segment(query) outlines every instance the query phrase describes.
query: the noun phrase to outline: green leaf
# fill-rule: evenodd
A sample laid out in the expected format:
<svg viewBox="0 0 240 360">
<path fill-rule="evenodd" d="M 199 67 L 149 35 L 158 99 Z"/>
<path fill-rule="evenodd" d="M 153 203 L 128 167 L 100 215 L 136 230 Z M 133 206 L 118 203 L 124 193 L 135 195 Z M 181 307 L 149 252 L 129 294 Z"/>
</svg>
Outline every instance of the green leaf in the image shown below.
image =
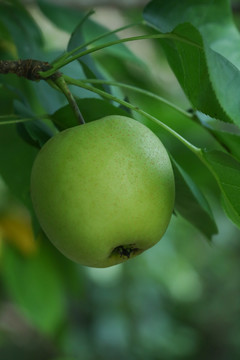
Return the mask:
<svg viewBox="0 0 240 360">
<path fill-rule="evenodd" d="M 15 125 L 5 125 L 1 126 L 0 137 L 0 174 L 12 193 L 14 195 L 26 205 L 31 209 L 30 190 L 30 176 L 32 167 L 37 151 L 34 147 L 30 146 L 21 139 L 17 133 Z"/>
<path fill-rule="evenodd" d="M 182 1 L 172 0 L 166 2 L 162 0 L 154 0 L 145 8 L 144 16 L 148 23 L 159 31 L 165 33 L 169 32 L 180 37 L 179 40 L 165 41 L 164 46 L 166 52 L 171 66 L 185 92 L 195 108 L 213 117 L 226 121 L 233 121 L 240 126 L 239 116 L 240 100 L 236 95 L 240 85 L 240 59 L 239 55 L 240 51 L 240 36 L 233 22 L 228 0 L 195 0 L 197 1 L 187 0 Z M 194 46 L 189 46 L 182 42 L 184 38 L 192 41 L 199 45 L 198 52 Z M 192 90 L 196 96 L 191 95 Z M 183 30 L 185 26 L 185 35 Z"/>
<path fill-rule="evenodd" d="M 7 28 L 2 22 L 0 19 L 0 57 L 3 61 L 4 58 L 6 60 L 17 57 L 16 56 L 16 48 L 13 42 L 13 40 Z"/>
<path fill-rule="evenodd" d="M 68 33 L 72 33 L 73 31 L 80 21 L 84 14 L 78 10 L 69 8 L 69 7 L 59 5 L 55 5 L 48 1 L 44 0 L 38 0 L 38 4 L 40 8 L 44 15 L 48 17 L 54 24 L 62 30 L 64 30 L 68 32 Z"/>
<path fill-rule="evenodd" d="M 167 2 L 163 0 L 153 0 L 144 8 L 144 16 L 146 20 L 157 28 L 161 29 L 163 33 L 171 32 L 177 25 L 185 23 L 192 23 L 196 28 L 201 28 L 201 32 L 209 35 L 208 39 L 205 40 L 209 43 L 212 43 L 218 39 L 223 39 L 225 34 L 225 40 L 228 40 L 228 36 L 226 36 L 226 28 L 228 33 L 236 32 L 235 26 L 233 26 L 232 21 L 231 13 L 228 0 L 183 0 L 181 2 L 177 0 L 170 0 Z M 211 28 L 211 33 L 209 32 L 209 28 Z"/>
<path fill-rule="evenodd" d="M 52 137 L 54 133 L 40 120 L 36 119 L 34 120 L 17 124 L 17 129 L 19 134 L 26 142 L 35 147 L 40 148 Z"/>
<path fill-rule="evenodd" d="M 86 55 L 86 56 L 79 58 L 78 61 L 82 68 L 87 78 L 96 79 L 103 79 L 103 77 L 92 58 L 91 55 Z M 71 51 L 78 47 L 85 42 L 85 38 L 83 34 L 83 26 L 87 20 L 87 18 L 86 18 L 81 21 L 80 22 L 73 32 L 70 38 L 68 45 L 68 51 Z M 105 85 L 99 85 L 101 86 L 97 86 L 102 90 L 104 90 L 109 92 L 109 87 Z"/>
<path fill-rule="evenodd" d="M 213 89 L 213 87 L 209 77 L 206 59 L 203 49 L 203 42 L 200 33 L 190 24 L 184 24 L 176 27 L 172 32 L 173 36 L 177 36 L 178 40 L 168 40 L 164 40 L 162 43 L 167 56 L 168 61 L 185 93 L 189 100 L 195 108 L 214 117 L 229 121 L 220 104 Z M 188 40 L 193 43 L 186 43 L 179 40 Z"/>
<path fill-rule="evenodd" d="M 41 32 L 37 25 L 32 17 L 21 3 L 20 1 L 16 0 L 11 0 L 13 1 L 0 2 L 0 20 L 5 26 L 9 31 L 14 42 L 17 47 L 19 58 L 38 58 L 39 54 L 39 47 L 43 47 L 43 41 Z"/>
<path fill-rule="evenodd" d="M 86 122 L 90 122 L 101 118 L 105 116 L 111 115 L 115 114 L 116 115 L 130 116 L 126 111 L 119 107 L 117 107 L 108 102 L 101 99 L 91 98 L 86 98 L 84 99 L 77 99 L 77 103 L 84 118 Z M 54 113 L 51 117 L 54 123 L 58 128 L 59 130 L 63 130 L 67 128 L 79 125 L 75 117 L 73 116 L 71 107 L 68 104 Z"/>
<path fill-rule="evenodd" d="M 196 117 L 204 127 L 208 129 L 213 135 L 228 152 L 236 157 L 240 160 L 240 129 L 236 125 L 231 123 L 227 123 L 217 119 L 211 117 L 196 110 L 195 115 Z"/>
<path fill-rule="evenodd" d="M 17 95 L 8 87 L 3 84 L 0 84 L 0 115 L 4 115 L 13 114 L 14 110 L 13 102 L 17 97 Z"/>
<path fill-rule="evenodd" d="M 217 119 L 213 118 L 208 115 L 202 113 L 198 111 L 195 112 L 196 117 L 200 120 L 201 124 L 207 128 L 215 132 L 217 132 L 234 135 L 238 137 L 240 136 L 240 129 L 235 124 L 227 123 Z"/>
<path fill-rule="evenodd" d="M 55 112 L 57 109 L 65 104 L 67 104 L 67 101 L 64 95 L 60 92 L 49 86 L 49 84 L 45 81 L 42 81 L 38 82 L 31 82 L 30 84 L 32 88 L 32 92 L 34 92 L 35 101 L 39 103 L 38 107 L 42 106 L 41 107 L 39 111 L 39 109 L 37 109 L 38 114 L 40 112 L 48 113 L 47 114 Z"/>
<path fill-rule="evenodd" d="M 118 58 L 124 61 L 128 60 L 129 61 L 145 67 L 144 61 L 138 57 L 124 44 L 118 44 L 104 49 L 104 54 L 108 54 Z M 83 29 L 83 34 L 86 40 L 86 41 L 90 41 L 95 38 L 96 38 L 100 35 L 106 34 L 109 32 L 108 28 L 96 22 L 89 18 L 85 23 Z M 120 38 L 115 34 L 111 34 L 91 44 L 91 48 L 97 45 L 105 44 L 107 42 L 115 41 Z"/>
<path fill-rule="evenodd" d="M 54 334 L 63 321 L 65 312 L 64 295 L 61 279 L 54 259 L 49 251 L 48 245 L 38 242 L 39 247 L 36 254 L 26 257 L 21 254 L 11 247 L 6 245 L 4 248 L 4 255 L 2 261 L 2 277 L 6 288 L 14 301 L 29 321 L 41 331 L 48 334 Z"/>
<path fill-rule="evenodd" d="M 240 65 L 238 69 L 233 63 L 218 53 L 206 47 L 206 55 L 208 64 L 209 74 L 214 89 L 219 102 L 226 113 L 229 117 L 236 125 L 240 126 L 239 110 L 240 104 L 240 100 L 236 95 L 239 89 L 240 85 Z"/>
<path fill-rule="evenodd" d="M 34 115 L 29 108 L 28 108 L 22 103 L 18 101 L 14 101 L 14 106 L 17 114 L 27 117 L 32 118 L 32 120 L 22 123 L 17 124 L 17 129 L 19 134 L 26 142 L 35 147 L 40 148 L 54 135 L 54 131 L 41 120 Z"/>
<path fill-rule="evenodd" d="M 235 159 L 226 153 L 219 151 L 214 150 L 209 152 L 206 151 L 202 151 L 202 155 L 205 162 L 208 167 L 216 179 L 221 191 L 222 197 L 223 205 L 229 218 L 240 228 L 240 162 Z"/>
<path fill-rule="evenodd" d="M 178 213 L 193 225 L 199 230 L 209 239 L 218 232 L 217 227 L 215 222 L 209 205 L 206 199 L 198 187 L 193 181 L 187 173 L 172 159 L 172 161 L 174 172 L 176 190 L 175 203 L 175 209 L 177 213 Z"/>
<path fill-rule="evenodd" d="M 85 14 L 78 10 L 74 9 L 69 9 L 69 7 L 59 6 L 54 5 L 45 0 L 39 0 L 38 3 L 41 10 L 51 21 L 61 29 L 66 31 L 72 34 L 77 32 L 79 35 L 79 41 L 77 46 L 81 45 L 83 39 L 86 41 L 90 41 L 95 38 L 99 37 L 101 35 L 109 32 L 108 28 L 88 18 L 86 21 L 82 22 L 84 18 Z M 138 57 L 127 47 L 123 43 L 115 46 L 105 49 L 105 53 L 106 52 L 114 56 L 122 59 L 131 61 L 143 66 L 143 61 Z M 105 37 L 91 45 L 92 46 L 103 44 L 107 41 L 113 41 L 118 39 L 117 34 L 112 34 L 106 37 Z"/>
</svg>

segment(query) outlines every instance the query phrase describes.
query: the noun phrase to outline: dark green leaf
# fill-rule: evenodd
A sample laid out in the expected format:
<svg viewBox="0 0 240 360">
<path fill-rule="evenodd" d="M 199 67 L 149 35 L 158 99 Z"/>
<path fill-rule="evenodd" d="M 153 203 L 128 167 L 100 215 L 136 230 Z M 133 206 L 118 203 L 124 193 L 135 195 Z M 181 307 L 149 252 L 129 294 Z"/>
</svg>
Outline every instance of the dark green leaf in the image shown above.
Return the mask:
<svg viewBox="0 0 240 360">
<path fill-rule="evenodd" d="M 86 122 L 93 121 L 109 115 L 113 115 L 113 114 L 117 115 L 130 116 L 127 112 L 122 109 L 111 104 L 103 100 L 94 98 L 88 98 L 84 99 L 78 99 L 77 102 L 81 112 Z M 69 105 L 68 105 L 55 112 L 51 117 L 51 118 L 57 127 L 61 130 L 78 125 L 77 121 L 73 115 L 72 110 Z"/>
<path fill-rule="evenodd" d="M 22 123 L 17 124 L 17 129 L 20 136 L 27 142 L 31 145 L 40 148 L 53 136 L 53 132 L 43 122 L 37 119 L 33 120 Z"/>
<path fill-rule="evenodd" d="M 202 151 L 202 155 L 210 170 L 216 179 L 219 185 L 221 191 L 223 203 L 225 209 L 227 214 L 232 221 L 240 228 L 240 162 L 235 159 L 229 155 L 223 152 L 219 151 L 212 151 L 210 152 Z"/>
<path fill-rule="evenodd" d="M 32 120 L 17 124 L 17 129 L 20 136 L 27 142 L 31 145 L 38 147 L 36 148 L 40 148 L 54 135 L 54 131 L 41 120 L 37 119 L 37 117 L 22 103 L 18 101 L 15 101 L 14 104 L 16 112 L 19 115 L 31 118 Z"/>
<path fill-rule="evenodd" d="M 75 115 L 70 105 L 66 105 L 58 110 L 53 114 L 52 113 L 51 118 L 53 122 L 60 131 L 61 131 L 68 128 L 80 125 L 77 120 Z M 82 108 L 81 111 L 82 115 L 83 114 L 82 112 Z"/>
<path fill-rule="evenodd" d="M 15 93 L 13 91 L 3 84 L 0 84 L 0 115 L 5 115 L 12 114 L 14 113 L 14 109 L 13 102 L 17 97 Z"/>
<path fill-rule="evenodd" d="M 86 56 L 79 58 L 78 61 L 82 68 L 87 78 L 96 79 L 96 78 L 103 79 L 103 77 L 101 73 L 90 55 L 86 55 Z M 71 51 L 78 47 L 85 42 L 85 38 L 83 34 L 83 26 L 85 22 L 87 19 L 86 18 L 80 22 L 72 34 L 68 44 L 68 51 Z M 103 90 L 105 90 L 109 92 L 109 87 L 104 85 L 99 85 L 101 86 L 96 86 Z"/>
<path fill-rule="evenodd" d="M 204 127 L 207 128 L 226 150 L 231 154 L 240 159 L 240 129 L 236 125 L 231 123 L 227 123 L 217 119 L 212 118 L 209 116 L 197 111 L 195 114 L 197 118 Z"/>
<path fill-rule="evenodd" d="M 177 26 L 172 33 L 180 39 L 180 40 L 164 40 L 162 43 L 168 59 L 169 63 L 173 70 L 186 95 L 194 107 L 195 108 L 214 117 L 229 120 L 219 103 L 214 92 L 211 81 L 210 82 L 206 60 L 203 50 L 203 43 L 199 32 L 190 24 L 185 24 Z M 186 43 L 181 40 L 188 40 L 194 44 Z"/>
<path fill-rule="evenodd" d="M 32 17 L 27 11 L 20 1 L 16 0 L 14 0 L 7 2 L 0 2 L 0 20 L 6 27 L 9 31 L 14 42 L 17 48 L 19 57 L 22 58 L 38 58 L 39 54 L 39 46 L 41 47 L 43 45 L 43 41 L 41 32 Z"/>
<path fill-rule="evenodd" d="M 209 36 L 207 40 L 209 44 L 217 39 L 222 38 L 226 35 L 226 27 L 230 33 L 233 30 L 229 28 L 233 26 L 229 5 L 229 1 L 225 0 L 184 0 L 180 1 L 176 0 L 170 0 L 166 2 L 165 0 L 153 0 L 148 4 L 144 10 L 144 16 L 146 20 L 164 33 L 171 32 L 177 25 L 189 22 L 198 28 L 201 28 L 201 32 L 206 32 Z M 208 29 L 211 25 L 216 25 L 211 27 L 212 29 L 211 33 L 209 33 Z"/>
<path fill-rule="evenodd" d="M 54 333 L 63 320 L 65 310 L 64 307 L 64 294 L 61 279 L 54 259 L 49 252 L 48 245 L 38 242 L 39 248 L 36 254 L 25 257 L 9 246 L 4 246 L 4 255 L 2 265 L 2 275 L 5 286 L 12 297 L 28 320 L 41 331 L 50 334 Z"/>
<path fill-rule="evenodd" d="M 84 15 L 83 13 L 78 10 L 74 9 L 69 8 L 71 7 L 66 7 L 59 5 L 55 5 L 52 3 L 46 0 L 38 0 L 38 4 L 41 10 L 44 14 L 46 16 L 56 25 L 62 30 L 64 30 L 70 33 L 72 33 L 75 28 L 83 17 Z"/>
<path fill-rule="evenodd" d="M 198 187 L 183 169 L 173 160 L 172 162 L 174 171 L 176 191 L 175 204 L 175 208 L 176 212 L 182 216 L 197 228 L 209 239 L 218 232 L 216 224 L 214 220 L 212 212 L 206 199 Z"/>
<path fill-rule="evenodd" d="M 3 60 L 8 60 L 14 57 L 16 57 L 16 48 L 13 42 L 13 40 L 7 28 L 2 22 L 0 19 L 0 58 Z"/>
<path fill-rule="evenodd" d="M 37 153 L 37 151 L 34 147 L 30 146 L 21 139 L 18 135 L 16 131 L 16 127 L 13 125 L 2 125 L 0 133 L 0 174 L 12 193 L 26 205 L 31 208 L 30 191 L 30 176 L 33 162 Z"/>
<path fill-rule="evenodd" d="M 44 81 L 39 81 L 41 82 L 36 82 L 30 83 L 31 86 L 35 96 L 35 101 L 38 101 L 39 105 L 41 109 L 36 111 L 47 113 L 47 114 L 55 112 L 57 109 L 67 103 L 67 101 L 65 97 L 62 93 L 57 91 L 51 87 Z"/>
<path fill-rule="evenodd" d="M 135 55 L 128 47 L 123 44 L 118 44 L 104 49 L 104 54 L 108 54 L 123 60 L 124 61 L 128 61 L 136 63 L 141 66 L 145 66 L 143 60 Z M 83 34 L 86 40 L 89 41 L 96 38 L 100 35 L 106 34 L 109 32 L 108 28 L 96 22 L 89 18 L 85 23 L 83 29 Z M 93 43 L 91 47 L 98 45 L 104 44 L 107 42 L 115 41 L 119 39 L 116 34 L 111 34 Z"/>
<path fill-rule="evenodd" d="M 236 95 L 239 90 L 240 86 L 240 60 L 239 63 L 239 69 L 225 57 L 209 48 L 206 47 L 206 55 L 207 59 L 210 78 L 212 82 L 214 90 L 221 106 L 229 117 L 236 125 L 240 126 L 239 110 L 240 106 L 240 99 Z"/>
</svg>

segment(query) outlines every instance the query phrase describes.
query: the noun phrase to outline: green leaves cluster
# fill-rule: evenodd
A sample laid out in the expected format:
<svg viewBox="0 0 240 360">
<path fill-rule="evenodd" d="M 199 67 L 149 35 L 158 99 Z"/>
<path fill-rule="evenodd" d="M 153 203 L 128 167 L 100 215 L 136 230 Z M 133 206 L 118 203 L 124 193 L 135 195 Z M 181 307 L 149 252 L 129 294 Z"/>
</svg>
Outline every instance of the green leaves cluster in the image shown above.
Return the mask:
<svg viewBox="0 0 240 360">
<path fill-rule="evenodd" d="M 215 178 L 221 191 L 224 208 L 231 220 L 240 226 L 240 213 L 239 209 L 240 191 L 239 135 L 240 115 L 240 100 L 237 95 L 240 84 L 240 68 L 239 45 L 240 35 L 233 21 L 230 6 L 228 0 L 202 1 L 196 1 L 186 0 L 181 2 L 173 0 L 167 2 L 159 0 L 150 2 L 144 10 L 144 18 L 149 25 L 161 33 L 170 34 L 178 38 L 164 40 L 162 44 L 166 53 L 169 63 L 186 95 L 190 101 L 202 126 L 206 127 L 219 142 L 225 151 L 212 151 L 202 150 L 200 158 L 209 169 Z M 184 43 L 179 41 L 179 37 L 189 41 Z"/>
</svg>

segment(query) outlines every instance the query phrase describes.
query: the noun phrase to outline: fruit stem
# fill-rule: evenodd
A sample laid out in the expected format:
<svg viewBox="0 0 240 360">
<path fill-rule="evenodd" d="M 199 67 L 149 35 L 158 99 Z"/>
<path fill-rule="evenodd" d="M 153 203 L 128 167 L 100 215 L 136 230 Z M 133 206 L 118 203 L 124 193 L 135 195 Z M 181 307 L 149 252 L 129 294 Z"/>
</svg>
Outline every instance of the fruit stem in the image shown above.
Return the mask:
<svg viewBox="0 0 240 360">
<path fill-rule="evenodd" d="M 69 89 L 65 80 L 63 76 L 61 74 L 61 76 L 54 78 L 53 82 L 57 85 L 59 89 L 63 92 L 67 99 L 77 119 L 80 124 L 81 125 L 85 124 L 85 122 L 82 114 L 80 110 L 74 97 Z"/>
</svg>

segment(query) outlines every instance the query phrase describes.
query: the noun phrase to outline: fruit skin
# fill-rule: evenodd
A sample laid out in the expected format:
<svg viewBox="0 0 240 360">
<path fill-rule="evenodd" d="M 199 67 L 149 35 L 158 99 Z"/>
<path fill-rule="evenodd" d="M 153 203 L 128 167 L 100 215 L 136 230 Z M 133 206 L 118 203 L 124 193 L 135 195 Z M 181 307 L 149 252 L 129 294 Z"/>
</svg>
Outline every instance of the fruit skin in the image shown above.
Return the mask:
<svg viewBox="0 0 240 360">
<path fill-rule="evenodd" d="M 156 135 L 144 125 L 128 117 L 113 115 L 86 124 L 67 129 L 56 135 L 47 142 L 38 154 L 33 166 L 31 178 L 31 194 L 35 212 L 44 231 L 53 244 L 67 257 L 83 265 L 94 267 L 108 267 L 122 262 L 134 256 L 151 247 L 158 242 L 165 232 L 170 220 L 174 203 L 174 178 L 171 163 L 165 148 Z"/>
</svg>

